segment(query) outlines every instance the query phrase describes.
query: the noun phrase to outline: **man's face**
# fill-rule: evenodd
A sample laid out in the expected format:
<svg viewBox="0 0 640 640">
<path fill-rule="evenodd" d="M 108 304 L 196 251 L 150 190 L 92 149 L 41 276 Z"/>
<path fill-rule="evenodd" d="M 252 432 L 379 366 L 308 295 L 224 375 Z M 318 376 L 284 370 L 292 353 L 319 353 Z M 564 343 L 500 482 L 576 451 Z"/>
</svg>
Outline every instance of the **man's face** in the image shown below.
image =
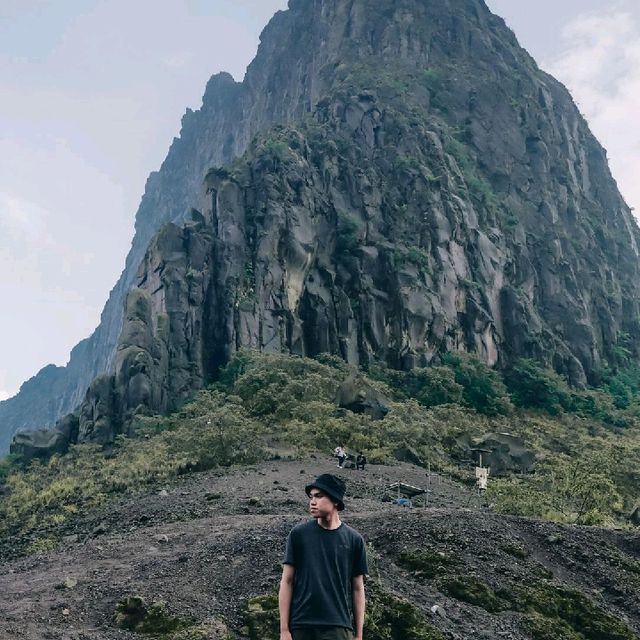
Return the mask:
<svg viewBox="0 0 640 640">
<path fill-rule="evenodd" d="M 314 488 L 309 493 L 309 510 L 312 517 L 317 518 L 325 517 L 334 512 L 337 508 L 332 499 L 322 491 Z"/>
</svg>

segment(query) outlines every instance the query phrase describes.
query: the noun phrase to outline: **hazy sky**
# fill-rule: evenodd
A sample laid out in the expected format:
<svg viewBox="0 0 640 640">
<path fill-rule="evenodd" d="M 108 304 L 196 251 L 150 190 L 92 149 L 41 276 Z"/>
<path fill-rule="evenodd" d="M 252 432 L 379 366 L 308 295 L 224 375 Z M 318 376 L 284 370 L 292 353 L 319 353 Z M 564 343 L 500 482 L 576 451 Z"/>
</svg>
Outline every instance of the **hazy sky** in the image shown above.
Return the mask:
<svg viewBox="0 0 640 640">
<path fill-rule="evenodd" d="M 0 305 L 0 400 L 16 393 L 21 383 L 47 363 L 66 364 L 71 347 L 94 330 L 109 292 L 121 272 L 132 236 L 134 217 L 148 173 L 160 167 L 186 107 L 199 108 L 206 80 L 214 73 L 226 69 L 239 81 L 256 50 L 260 31 L 274 12 L 287 6 L 283 0 L 0 0 Z M 640 129 L 634 121 L 640 112 L 640 3 L 635 0 L 486 0 L 492 11 L 503 16 L 538 63 L 568 85 L 597 137 L 607 149 L 614 174 L 629 204 L 640 209 Z"/>
</svg>

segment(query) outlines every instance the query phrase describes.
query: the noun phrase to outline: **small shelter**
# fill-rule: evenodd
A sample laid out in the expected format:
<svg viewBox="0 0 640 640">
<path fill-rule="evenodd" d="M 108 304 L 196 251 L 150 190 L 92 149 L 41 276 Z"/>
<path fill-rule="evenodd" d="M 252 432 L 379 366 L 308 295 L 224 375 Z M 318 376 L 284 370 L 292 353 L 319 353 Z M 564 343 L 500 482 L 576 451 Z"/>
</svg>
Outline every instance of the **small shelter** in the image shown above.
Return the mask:
<svg viewBox="0 0 640 640">
<path fill-rule="evenodd" d="M 428 496 L 428 490 L 401 482 L 396 482 L 388 486 L 388 489 L 394 490 L 397 494 L 397 503 L 401 504 L 400 500 L 404 499 L 410 501 L 407 506 L 411 506 L 411 500 L 420 495 L 425 495 L 425 507 L 426 505 L 426 499 Z"/>
</svg>

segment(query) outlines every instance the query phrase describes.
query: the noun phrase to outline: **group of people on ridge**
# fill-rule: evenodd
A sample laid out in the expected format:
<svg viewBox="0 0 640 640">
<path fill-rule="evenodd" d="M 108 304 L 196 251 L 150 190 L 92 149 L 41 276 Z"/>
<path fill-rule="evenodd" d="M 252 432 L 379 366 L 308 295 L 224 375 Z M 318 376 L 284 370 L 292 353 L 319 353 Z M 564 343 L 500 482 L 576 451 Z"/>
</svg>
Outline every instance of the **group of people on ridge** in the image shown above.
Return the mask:
<svg viewBox="0 0 640 640">
<path fill-rule="evenodd" d="M 334 450 L 334 456 L 338 459 L 337 467 L 344 468 L 344 464 L 348 456 L 345 449 L 343 444 L 339 444 Z M 367 460 L 365 455 L 361 451 L 356 454 L 355 460 L 355 466 L 356 470 L 362 470 L 364 471 Z"/>
</svg>

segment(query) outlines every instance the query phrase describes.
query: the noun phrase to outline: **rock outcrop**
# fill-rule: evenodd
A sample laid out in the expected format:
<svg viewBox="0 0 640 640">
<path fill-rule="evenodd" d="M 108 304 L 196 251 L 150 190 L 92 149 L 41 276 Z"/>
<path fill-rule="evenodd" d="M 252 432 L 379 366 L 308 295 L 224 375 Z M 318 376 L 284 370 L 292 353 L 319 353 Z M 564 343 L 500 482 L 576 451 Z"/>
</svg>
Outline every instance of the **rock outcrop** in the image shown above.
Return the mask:
<svg viewBox="0 0 640 640">
<path fill-rule="evenodd" d="M 425 366 L 452 349 L 473 352 L 492 365 L 507 365 L 519 356 L 537 359 L 567 375 L 575 386 L 597 380 L 603 365 L 617 363 L 621 346 L 637 361 L 640 341 L 640 233 L 607 168 L 606 156 L 562 85 L 538 69 L 501 20 L 491 14 L 481 0 L 378 1 L 374 12 L 364 0 L 291 2 L 289 12 L 278 13 L 264 32 L 260 50 L 241 85 L 222 75 L 210 81 L 201 111 L 185 115 L 180 139 L 175 141 L 161 172 L 150 177 L 137 219 L 134 246 L 94 350 L 93 373 L 108 372 L 90 390 L 80 410 L 80 438 L 101 441 L 125 430 L 134 413 L 169 410 L 207 381 L 241 347 L 309 355 L 331 352 L 358 366 L 379 359 L 394 367 Z M 66 407 L 71 409 L 80 389 L 75 382 Z M 161 223 L 169 223 L 153 239 L 145 255 L 142 251 Z M 203 212 L 182 226 L 192 206 Z M 116 306 L 127 299 L 124 325 Z"/>
<path fill-rule="evenodd" d="M 338 390 L 336 400 L 339 407 L 357 413 L 365 414 L 375 420 L 380 420 L 384 418 L 389 411 L 389 399 L 379 392 L 357 375 L 350 375 L 341 385 Z"/>
<path fill-rule="evenodd" d="M 466 461 L 472 461 L 477 464 L 481 461 L 483 467 L 490 467 L 492 476 L 498 476 L 511 473 L 527 473 L 533 470 L 535 462 L 535 452 L 525 446 L 523 438 L 506 433 L 487 433 L 480 437 L 472 438 L 468 434 L 464 434 L 457 438 L 456 442 L 460 450 L 462 458 Z"/>
<path fill-rule="evenodd" d="M 79 428 L 78 418 L 74 414 L 70 414 L 58 422 L 55 429 L 41 429 L 17 434 L 11 445 L 11 453 L 21 456 L 24 460 L 45 459 L 54 454 L 64 455 L 68 450 L 70 444 L 78 440 Z"/>
</svg>

